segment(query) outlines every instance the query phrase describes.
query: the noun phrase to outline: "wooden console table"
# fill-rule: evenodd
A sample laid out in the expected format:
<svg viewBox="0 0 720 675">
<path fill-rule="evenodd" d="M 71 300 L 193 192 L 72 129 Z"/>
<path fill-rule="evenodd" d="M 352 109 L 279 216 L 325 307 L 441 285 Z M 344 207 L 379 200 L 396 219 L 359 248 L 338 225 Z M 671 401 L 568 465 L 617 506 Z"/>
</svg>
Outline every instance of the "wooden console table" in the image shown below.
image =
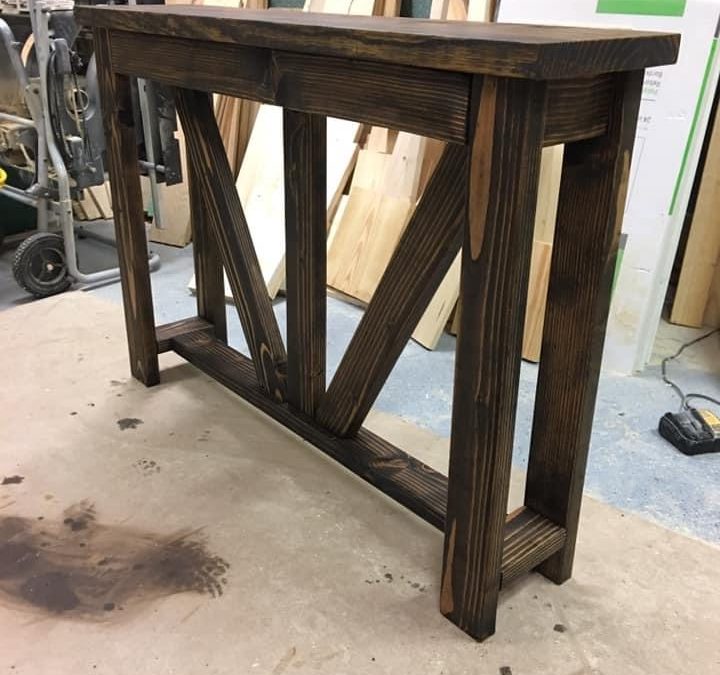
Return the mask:
<svg viewBox="0 0 720 675">
<path fill-rule="evenodd" d="M 183 6 L 77 7 L 78 21 L 93 28 L 109 149 L 113 199 L 132 374 L 148 386 L 159 382 L 158 353 L 172 350 L 446 533 L 440 599 L 441 612 L 476 639 L 493 634 L 499 589 L 533 568 L 559 584 L 571 574 L 599 369 L 644 69 L 676 61 L 679 36 L 637 32 L 360 17 Z M 325 382 L 326 281 L 325 116 L 335 116 L 447 140 L 446 149 L 330 384 Z M 155 327 L 129 83 L 131 75 L 177 86 L 176 103 L 187 141 L 198 316 Z M 445 477 L 361 426 L 407 340 L 462 245 L 461 320 L 457 346 L 449 477 Z M 276 323 L 207 93 L 217 92 L 283 106 L 287 259 L 287 350 Z M 524 507 L 506 515 L 525 308 L 541 147 L 566 143 Z M 226 270 L 252 359 L 227 346 L 222 267 Z"/>
</svg>

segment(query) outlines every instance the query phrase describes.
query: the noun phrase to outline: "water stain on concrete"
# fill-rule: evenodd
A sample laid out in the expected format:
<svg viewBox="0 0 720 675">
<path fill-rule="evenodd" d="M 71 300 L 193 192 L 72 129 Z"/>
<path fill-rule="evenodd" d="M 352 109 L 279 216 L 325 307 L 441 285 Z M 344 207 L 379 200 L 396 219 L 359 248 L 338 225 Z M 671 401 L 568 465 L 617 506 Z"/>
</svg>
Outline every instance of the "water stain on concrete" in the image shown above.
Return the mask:
<svg viewBox="0 0 720 675">
<path fill-rule="evenodd" d="M 141 424 L 143 424 L 143 420 L 138 418 L 122 418 L 117 420 L 117 424 L 120 430 L 135 429 Z"/>
<path fill-rule="evenodd" d="M 14 475 L 12 476 L 8 476 L 3 478 L 1 485 L 6 485 L 23 483 L 24 477 L 19 475 Z"/>
<path fill-rule="evenodd" d="M 13 517 L 0 518 L 0 602 L 35 612 L 85 620 L 105 620 L 118 614 L 127 615 L 148 606 L 153 600 L 179 593 L 190 592 L 217 598 L 223 594 L 229 563 L 210 553 L 196 531 L 181 531 L 166 535 L 98 522 L 94 508 L 86 502 L 68 507 L 59 520 Z"/>
</svg>

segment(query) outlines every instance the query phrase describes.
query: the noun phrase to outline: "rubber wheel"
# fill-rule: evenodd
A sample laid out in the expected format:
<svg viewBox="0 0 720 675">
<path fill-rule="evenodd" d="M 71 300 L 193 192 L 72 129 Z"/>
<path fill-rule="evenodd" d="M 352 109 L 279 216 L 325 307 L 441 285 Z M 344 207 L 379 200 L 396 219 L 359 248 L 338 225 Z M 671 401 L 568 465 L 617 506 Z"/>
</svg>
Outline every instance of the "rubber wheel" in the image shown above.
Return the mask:
<svg viewBox="0 0 720 675">
<path fill-rule="evenodd" d="M 50 296 L 67 290 L 72 282 L 68 274 L 63 239 L 61 235 L 46 233 L 35 233 L 24 240 L 17 249 L 13 261 L 13 274 L 19 286 L 36 297 L 40 298 Z"/>
</svg>

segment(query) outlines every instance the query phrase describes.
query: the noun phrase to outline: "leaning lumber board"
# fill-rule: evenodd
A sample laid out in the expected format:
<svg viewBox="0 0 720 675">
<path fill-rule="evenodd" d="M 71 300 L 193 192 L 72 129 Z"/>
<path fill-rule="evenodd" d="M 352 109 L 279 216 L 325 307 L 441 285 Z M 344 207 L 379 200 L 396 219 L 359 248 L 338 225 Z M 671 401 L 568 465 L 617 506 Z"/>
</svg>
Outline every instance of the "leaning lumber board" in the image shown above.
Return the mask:
<svg viewBox="0 0 720 675">
<path fill-rule="evenodd" d="M 534 230 L 535 242 L 533 246 L 523 346 L 523 358 L 532 361 L 539 361 L 549 274 L 549 267 L 552 249 L 552 240 L 557 212 L 563 153 L 563 146 L 552 146 L 543 149 Z M 460 266 L 459 258 L 450 268 L 413 334 L 413 339 L 428 349 L 435 349 L 459 296 L 460 284 Z"/>
<path fill-rule="evenodd" d="M 425 159 L 429 138 L 406 132 L 399 132 L 392 146 L 392 151 L 388 154 L 390 132 L 384 129 L 372 128 L 353 178 L 348 204 L 332 242 L 328 247 L 328 285 L 344 295 L 363 302 L 369 301 L 382 276 L 422 192 L 423 181 L 429 174 Z M 430 17 L 441 19 L 448 15 L 449 0 L 432 0 Z"/>
<path fill-rule="evenodd" d="M 699 327 L 704 324 L 706 311 L 720 254 L 720 115 L 716 115 L 713 127 L 684 256 L 670 318 L 671 323 Z"/>
<path fill-rule="evenodd" d="M 715 271 L 709 294 L 704 316 L 704 325 L 709 327 L 716 328 L 720 327 L 720 258 L 716 264 Z"/>
<path fill-rule="evenodd" d="M 270 298 L 274 298 L 282 286 L 285 275 L 285 235 L 283 186 L 282 117 L 281 108 L 264 105 L 259 109 L 236 184 L 246 215 Z M 355 122 L 327 118 L 327 129 L 328 165 L 327 169 L 328 185 L 327 193 L 331 219 L 356 158 L 357 148 L 355 140 L 359 125 Z M 307 11 L 343 14 L 370 15 L 374 8 L 374 0 L 309 0 L 303 8 Z"/>
</svg>

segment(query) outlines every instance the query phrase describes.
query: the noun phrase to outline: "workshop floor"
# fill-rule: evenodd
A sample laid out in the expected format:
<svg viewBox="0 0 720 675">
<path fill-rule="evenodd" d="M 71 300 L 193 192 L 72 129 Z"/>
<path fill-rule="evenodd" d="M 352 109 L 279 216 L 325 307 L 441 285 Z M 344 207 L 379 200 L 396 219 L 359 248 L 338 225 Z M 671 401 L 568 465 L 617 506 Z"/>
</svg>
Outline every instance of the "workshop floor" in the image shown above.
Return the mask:
<svg viewBox="0 0 720 675">
<path fill-rule="evenodd" d="M 0 554 L 0 671 L 35 675 L 62 673 L 268 673 L 374 673 L 531 675 L 705 673 L 720 665 L 720 596 L 711 590 L 717 587 L 720 550 L 587 497 L 574 578 L 560 588 L 533 574 L 503 593 L 495 637 L 477 645 L 440 616 L 437 607 L 441 535 L 249 407 L 172 354 L 162 356 L 163 384 L 148 390 L 128 378 L 121 312 L 116 305 L 86 293 L 72 293 L 0 312 L 0 369 L 7 384 L 0 395 L 0 472 L 7 481 L 0 489 L 0 531 L 5 541 L 26 552 L 21 567 Z M 370 426 L 443 471 L 448 441 L 379 411 Z M 518 503 L 521 472 L 515 472 L 513 502 Z"/>
<path fill-rule="evenodd" d="M 0 555 L 0 672 L 27 673 L 333 673 L 398 673 L 536 675 L 708 673 L 720 668 L 718 572 L 720 565 L 720 456 L 686 459 L 664 443 L 654 430 L 659 414 L 677 405 L 652 368 L 640 378 L 602 377 L 574 579 L 559 588 L 532 574 L 502 594 L 496 636 L 476 645 L 439 615 L 437 604 L 441 535 L 246 405 L 172 354 L 162 356 L 163 384 L 150 390 L 129 379 L 118 285 L 27 303 L 8 279 L 9 252 L 0 254 L 0 366 L 6 386 L 0 390 L 0 475 L 0 502 L 0 538 L 27 552 L 20 570 Z M 446 470 L 453 341 L 448 337 L 434 354 L 409 344 L 377 404 L 369 426 L 440 470 Z M 163 268 L 152 277 L 159 323 L 192 314 L 193 300 L 186 292 L 192 253 L 162 248 Z M 512 502 L 519 504 L 536 367 L 523 365 Z M 329 361 L 334 368 L 357 322 L 359 311 L 338 301 L 329 300 Z M 688 388 L 718 394 L 718 380 L 696 356 L 672 372 Z M 243 347 L 236 320 L 231 320 L 231 342 Z M 284 304 L 275 305 L 284 324 Z M 663 336 L 671 352 L 674 336 Z"/>
</svg>

